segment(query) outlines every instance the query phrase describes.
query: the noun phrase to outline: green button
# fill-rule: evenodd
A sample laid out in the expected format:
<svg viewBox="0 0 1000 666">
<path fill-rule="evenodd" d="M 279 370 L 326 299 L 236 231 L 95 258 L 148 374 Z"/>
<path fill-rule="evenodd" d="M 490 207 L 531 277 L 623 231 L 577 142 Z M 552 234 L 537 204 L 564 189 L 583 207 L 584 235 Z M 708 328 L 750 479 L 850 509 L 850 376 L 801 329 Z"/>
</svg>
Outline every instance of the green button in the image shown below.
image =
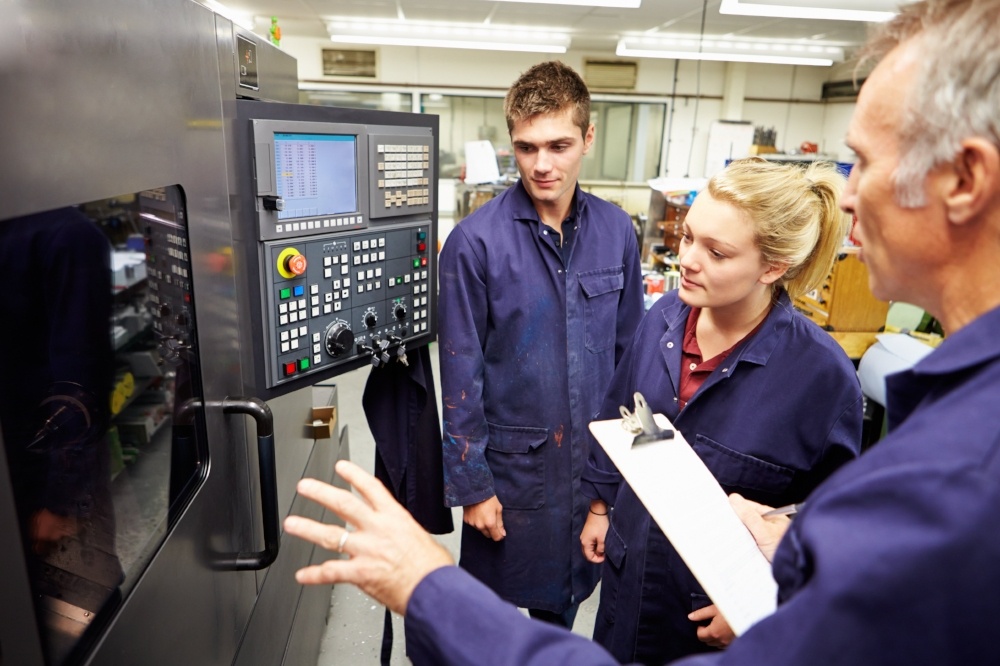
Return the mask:
<svg viewBox="0 0 1000 666">
<path fill-rule="evenodd" d="M 413 261 L 413 267 L 415 268 L 419 268 L 420 266 L 420 262 L 419 258 L 415 258 Z"/>
<path fill-rule="evenodd" d="M 290 288 L 284 288 L 279 291 L 279 296 L 281 300 L 285 300 L 290 298 Z"/>
<path fill-rule="evenodd" d="M 303 371 L 308 369 L 310 364 L 308 358 L 304 358 L 299 360 L 299 366 L 300 370 L 304 370 Z"/>
</svg>

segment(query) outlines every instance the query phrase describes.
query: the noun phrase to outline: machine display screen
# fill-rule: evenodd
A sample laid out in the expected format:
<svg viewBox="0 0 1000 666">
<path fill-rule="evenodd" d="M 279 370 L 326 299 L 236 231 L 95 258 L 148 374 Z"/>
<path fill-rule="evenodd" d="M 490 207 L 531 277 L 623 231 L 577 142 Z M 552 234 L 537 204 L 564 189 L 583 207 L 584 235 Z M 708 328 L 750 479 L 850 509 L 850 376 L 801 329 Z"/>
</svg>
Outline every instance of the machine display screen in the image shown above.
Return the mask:
<svg viewBox="0 0 1000 666">
<path fill-rule="evenodd" d="M 286 220 L 349 213 L 358 211 L 357 174 L 357 137 L 353 135 L 294 133 L 276 133 L 274 135 L 275 159 L 275 172 L 278 196 L 284 200 L 284 209 L 278 212 L 278 220 Z"/>
</svg>

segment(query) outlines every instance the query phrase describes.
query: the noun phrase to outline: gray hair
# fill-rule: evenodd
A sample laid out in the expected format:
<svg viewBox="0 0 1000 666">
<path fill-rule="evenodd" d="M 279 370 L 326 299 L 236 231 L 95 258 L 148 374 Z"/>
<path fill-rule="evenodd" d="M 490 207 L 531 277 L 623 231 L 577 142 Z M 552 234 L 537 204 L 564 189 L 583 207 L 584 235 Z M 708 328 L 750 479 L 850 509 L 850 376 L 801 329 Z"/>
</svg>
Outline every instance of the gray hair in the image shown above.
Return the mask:
<svg viewBox="0 0 1000 666">
<path fill-rule="evenodd" d="M 900 160 L 894 178 L 896 200 L 902 207 L 917 208 L 926 204 L 924 182 L 932 169 L 955 158 L 962 141 L 970 137 L 979 137 L 990 141 L 1000 149 L 1000 3 L 996 0 L 926 0 L 904 7 L 896 18 L 880 27 L 861 52 L 862 61 L 879 60 L 901 43 L 910 42 L 919 50 L 920 60 L 915 80 L 903 103 L 902 120 L 898 132 L 901 148 Z"/>
</svg>

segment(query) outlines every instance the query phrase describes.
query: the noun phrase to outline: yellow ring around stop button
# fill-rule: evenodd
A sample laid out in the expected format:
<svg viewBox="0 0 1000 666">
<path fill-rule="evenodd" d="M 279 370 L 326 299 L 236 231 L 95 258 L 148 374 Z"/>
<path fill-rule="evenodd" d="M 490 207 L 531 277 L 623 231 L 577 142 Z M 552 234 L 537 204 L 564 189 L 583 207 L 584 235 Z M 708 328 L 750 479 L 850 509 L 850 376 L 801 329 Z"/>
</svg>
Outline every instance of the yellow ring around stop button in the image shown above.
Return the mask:
<svg viewBox="0 0 1000 666">
<path fill-rule="evenodd" d="M 276 267 L 279 274 L 286 279 L 291 279 L 297 277 L 305 272 L 305 258 L 297 248 L 289 247 L 281 251 L 277 258 Z M 295 273 L 288 265 L 298 257 L 301 257 L 301 270 Z"/>
</svg>

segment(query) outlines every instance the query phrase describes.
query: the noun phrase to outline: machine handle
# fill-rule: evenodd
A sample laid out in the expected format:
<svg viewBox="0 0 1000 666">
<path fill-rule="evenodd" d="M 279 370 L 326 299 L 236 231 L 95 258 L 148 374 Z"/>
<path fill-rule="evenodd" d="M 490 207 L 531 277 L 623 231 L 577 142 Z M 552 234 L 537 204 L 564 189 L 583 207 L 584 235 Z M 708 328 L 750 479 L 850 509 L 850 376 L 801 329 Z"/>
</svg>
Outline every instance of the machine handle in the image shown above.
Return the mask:
<svg viewBox="0 0 1000 666">
<path fill-rule="evenodd" d="M 278 555 L 280 540 L 280 524 L 278 506 L 274 441 L 273 415 L 268 405 L 263 401 L 254 397 L 227 397 L 222 404 L 224 413 L 229 414 L 239 413 L 251 416 L 255 419 L 258 449 L 258 460 L 264 540 L 265 548 L 261 551 L 240 552 L 234 559 L 220 564 L 225 568 L 240 570 L 261 570 L 272 564 Z"/>
</svg>

